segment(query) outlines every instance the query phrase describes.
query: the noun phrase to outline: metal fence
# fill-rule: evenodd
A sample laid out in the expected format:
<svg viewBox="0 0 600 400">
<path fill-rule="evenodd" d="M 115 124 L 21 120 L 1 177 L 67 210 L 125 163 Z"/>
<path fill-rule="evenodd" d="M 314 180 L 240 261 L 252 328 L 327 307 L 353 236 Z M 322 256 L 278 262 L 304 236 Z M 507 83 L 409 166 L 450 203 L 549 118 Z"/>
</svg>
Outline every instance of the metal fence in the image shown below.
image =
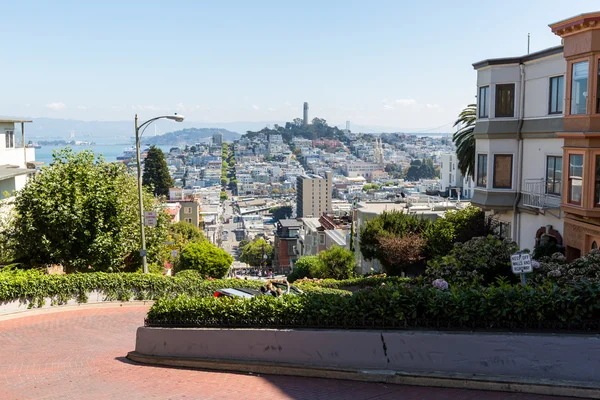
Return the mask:
<svg viewBox="0 0 600 400">
<path fill-rule="evenodd" d="M 522 332 L 543 333 L 562 332 L 590 334 L 600 334 L 600 320 L 572 321 L 537 321 L 533 319 L 524 321 L 489 320 L 467 321 L 461 321 L 437 319 L 420 319 L 402 320 L 391 318 L 373 318 L 360 320 L 352 319 L 335 319 L 323 317 L 315 319 L 289 318 L 268 318 L 234 319 L 219 318 L 201 319 L 161 320 L 145 319 L 144 326 L 149 327 L 182 328 L 266 329 L 332 329 L 355 330 L 417 330 L 450 331 Z"/>
</svg>

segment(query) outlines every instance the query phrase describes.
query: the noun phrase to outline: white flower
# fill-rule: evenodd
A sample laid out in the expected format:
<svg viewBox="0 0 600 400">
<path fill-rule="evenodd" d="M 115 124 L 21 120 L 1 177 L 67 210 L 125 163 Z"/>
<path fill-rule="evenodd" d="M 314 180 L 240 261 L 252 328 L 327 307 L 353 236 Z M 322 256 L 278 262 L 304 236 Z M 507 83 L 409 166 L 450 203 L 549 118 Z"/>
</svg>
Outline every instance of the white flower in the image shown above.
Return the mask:
<svg viewBox="0 0 600 400">
<path fill-rule="evenodd" d="M 440 289 L 444 290 L 449 288 L 449 286 L 447 282 L 445 280 L 441 279 L 437 279 L 432 282 L 432 284 L 433 286 L 439 289 Z"/>
</svg>

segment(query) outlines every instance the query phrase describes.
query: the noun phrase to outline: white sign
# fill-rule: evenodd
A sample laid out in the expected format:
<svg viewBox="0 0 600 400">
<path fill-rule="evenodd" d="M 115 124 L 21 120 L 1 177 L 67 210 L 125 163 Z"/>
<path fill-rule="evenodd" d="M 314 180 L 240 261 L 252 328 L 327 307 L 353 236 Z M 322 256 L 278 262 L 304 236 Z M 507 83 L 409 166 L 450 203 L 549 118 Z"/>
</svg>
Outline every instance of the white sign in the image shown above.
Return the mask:
<svg viewBox="0 0 600 400">
<path fill-rule="evenodd" d="M 531 273 L 533 269 L 532 270 L 531 255 L 529 254 L 520 254 L 519 253 L 511 255 L 511 259 L 512 271 L 515 274 Z"/>
<path fill-rule="evenodd" d="M 144 212 L 144 222 L 146 226 L 153 226 L 153 227 L 157 225 L 157 216 L 156 211 L 151 211 L 149 212 Z"/>
</svg>

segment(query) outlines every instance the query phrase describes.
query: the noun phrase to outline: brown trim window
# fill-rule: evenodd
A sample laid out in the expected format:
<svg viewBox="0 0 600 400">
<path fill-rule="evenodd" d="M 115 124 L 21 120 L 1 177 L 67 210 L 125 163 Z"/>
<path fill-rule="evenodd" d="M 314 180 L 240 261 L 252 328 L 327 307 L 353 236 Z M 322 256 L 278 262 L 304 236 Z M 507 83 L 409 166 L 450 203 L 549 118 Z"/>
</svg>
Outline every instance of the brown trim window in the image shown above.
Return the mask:
<svg viewBox="0 0 600 400">
<path fill-rule="evenodd" d="M 497 84 L 495 88 L 496 88 L 495 104 L 495 118 L 508 117 L 514 117 L 515 84 Z"/>
<path fill-rule="evenodd" d="M 600 155 L 596 155 L 595 176 L 595 200 L 594 202 L 595 206 L 600 206 Z"/>
<path fill-rule="evenodd" d="M 568 202 L 573 204 L 580 205 L 582 200 L 582 189 L 583 167 L 583 154 L 569 154 L 569 172 L 568 189 L 569 191 Z"/>
<path fill-rule="evenodd" d="M 562 169 L 562 157 L 558 156 L 548 156 L 546 166 L 546 194 L 561 196 Z"/>
<path fill-rule="evenodd" d="M 494 167 L 493 172 L 494 176 L 493 181 L 493 188 L 506 189 L 512 189 L 512 172 L 513 158 L 512 154 L 507 155 L 503 154 L 495 154 L 494 157 Z"/>
<path fill-rule="evenodd" d="M 571 80 L 571 103 L 570 114 L 575 115 L 587 114 L 588 83 L 589 63 L 588 61 L 583 61 L 581 62 L 573 63 L 571 73 L 572 73 Z"/>
<path fill-rule="evenodd" d="M 483 86 L 479 88 L 478 103 L 478 114 L 480 118 L 488 118 L 489 116 L 489 106 L 488 102 L 489 86 Z"/>
<path fill-rule="evenodd" d="M 596 114 L 600 114 L 600 60 L 599 58 L 597 67 L 598 67 L 597 74 L 596 83 L 597 81 L 596 98 Z"/>
<path fill-rule="evenodd" d="M 564 76 L 560 76 L 552 77 L 549 80 L 550 87 L 549 88 L 549 114 L 563 114 L 563 105 L 564 83 Z"/>
<path fill-rule="evenodd" d="M 478 154 L 477 163 L 477 180 L 476 185 L 479 187 L 487 187 L 487 154 Z"/>
</svg>

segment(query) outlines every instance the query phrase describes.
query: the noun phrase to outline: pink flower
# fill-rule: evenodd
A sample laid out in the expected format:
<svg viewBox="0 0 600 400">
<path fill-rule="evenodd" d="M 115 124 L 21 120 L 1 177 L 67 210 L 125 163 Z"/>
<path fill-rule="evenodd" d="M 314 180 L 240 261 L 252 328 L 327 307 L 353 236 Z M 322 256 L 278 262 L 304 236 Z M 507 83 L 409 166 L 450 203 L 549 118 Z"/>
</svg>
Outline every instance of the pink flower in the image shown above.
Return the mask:
<svg viewBox="0 0 600 400">
<path fill-rule="evenodd" d="M 433 286 L 439 289 L 444 290 L 448 289 L 449 287 L 448 283 L 445 280 L 441 279 L 437 279 L 432 282 L 432 284 Z"/>
</svg>

